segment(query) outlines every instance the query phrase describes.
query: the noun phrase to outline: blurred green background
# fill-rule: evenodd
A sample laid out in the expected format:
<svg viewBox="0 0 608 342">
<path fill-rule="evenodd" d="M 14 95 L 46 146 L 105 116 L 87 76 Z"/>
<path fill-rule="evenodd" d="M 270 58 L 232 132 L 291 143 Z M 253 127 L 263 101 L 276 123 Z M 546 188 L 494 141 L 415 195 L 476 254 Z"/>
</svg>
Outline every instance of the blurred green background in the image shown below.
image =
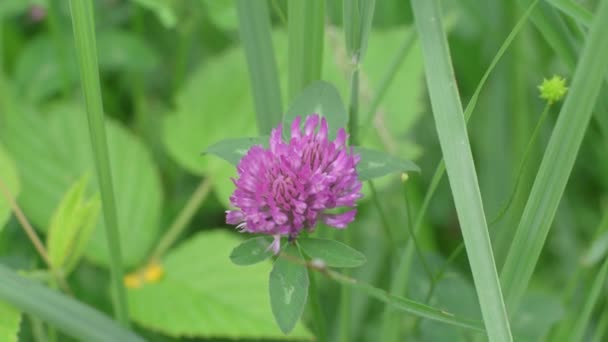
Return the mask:
<svg viewBox="0 0 608 342">
<path fill-rule="evenodd" d="M 256 135 L 255 115 L 247 65 L 239 35 L 235 3 L 227 0 L 97 0 L 95 6 L 100 72 L 125 267 L 134 274 L 140 272 L 163 234 L 198 190 L 202 201 L 187 224 L 187 230 L 162 260 L 164 279 L 129 288 L 129 307 L 138 331 L 153 341 L 188 340 L 226 338 L 284 338 L 274 323 L 268 303 L 266 283 L 269 264 L 242 269 L 231 264 L 227 256 L 242 237 L 224 222 L 224 211 L 228 206 L 235 169 L 223 160 L 200 154 L 206 147 L 222 139 Z M 9 185 L 26 215 L 44 240 L 54 213 L 66 191 L 86 174 L 95 179 L 67 0 L 1 0 L 0 5 L 0 178 Z M 375 182 L 398 244 L 406 241 L 408 216 L 415 217 L 441 154 L 426 92 L 422 55 L 415 40 L 400 64 L 392 83 L 372 118 L 365 115 L 396 54 L 412 32 L 413 17 L 408 1 L 377 0 L 368 50 L 361 68 L 362 145 L 416 161 L 423 172 L 410 175 L 406 186 L 413 213 L 406 213 L 399 174 Z M 599 257 L 590 261 L 588 251 L 606 208 L 608 181 L 607 138 L 595 120 L 589 128 L 526 300 L 512 324 L 515 333 L 533 342 L 548 335 L 551 328 L 575 318 Z M 526 146 L 545 104 L 538 96 L 538 84 L 556 73 L 570 80 L 573 70 L 531 23 L 527 23 L 490 77 L 468 126 L 487 218 L 493 218 L 510 196 Z M 494 55 L 524 11 L 515 1 L 442 1 L 461 101 L 466 104 Z M 351 276 L 387 289 L 397 258 L 384 234 L 368 188 L 356 222 L 350 226 L 356 248 L 364 252 L 369 262 Z M 447 180 L 443 180 L 427 214 L 419 240 L 430 267 L 436 271 L 462 239 Z M 100 220 L 84 253 L 84 259 L 67 279 L 78 299 L 111 314 L 107 249 Z M 522 184 L 503 220 L 491 228 L 495 257 L 500 270 L 561 104 L 553 105 L 523 172 Z M 327 1 L 322 78 L 334 84 L 347 102 L 351 70 L 344 43 L 341 1 Z M 481 318 L 465 254 L 461 254 L 450 266 L 429 303 L 466 317 Z M 27 274 L 45 267 L 16 220 L 0 213 L 0 262 Z M 352 333 L 358 341 L 376 341 L 384 318 L 382 304 L 354 292 Z M 426 341 L 469 340 L 468 333 L 452 327 L 399 314 L 395 319 L 402 337 Z M 272 17 L 274 49 L 286 106 L 287 65 L 286 0 L 267 1 Z M 330 337 L 337 332 L 338 285 L 321 279 L 321 294 Z M 423 302 L 430 283 L 417 259 L 404 296 Z M 584 29 L 570 18 L 548 8 L 572 36 L 561 38 L 580 50 Z M 22 342 L 35 339 L 36 320 L 25 318 L 19 335 Z M 310 339 L 310 313 L 288 339 Z M 320 234 L 339 238 L 341 234 L 320 227 Z M 579 1 L 592 12 L 597 1 Z M 89 182 L 89 194 L 97 192 L 95 182 Z M 604 253 L 608 242 L 604 242 L 598 248 Z"/>
</svg>

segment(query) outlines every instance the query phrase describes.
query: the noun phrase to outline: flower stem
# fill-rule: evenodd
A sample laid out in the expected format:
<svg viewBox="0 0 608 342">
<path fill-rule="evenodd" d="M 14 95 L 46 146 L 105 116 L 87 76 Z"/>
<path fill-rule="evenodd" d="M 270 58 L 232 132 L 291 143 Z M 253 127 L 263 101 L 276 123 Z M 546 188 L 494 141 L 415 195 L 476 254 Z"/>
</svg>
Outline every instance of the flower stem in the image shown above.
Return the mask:
<svg viewBox="0 0 608 342">
<path fill-rule="evenodd" d="M 125 326 L 129 326 L 126 293 L 123 283 L 123 270 L 118 222 L 108 150 L 100 85 L 95 32 L 93 2 L 89 0 L 70 0 L 70 4 L 74 35 L 84 96 L 87 110 L 89 129 L 101 196 L 106 234 L 110 257 L 110 265 L 115 297 L 114 309 L 116 318 Z"/>
<path fill-rule="evenodd" d="M 206 178 L 200 182 L 200 183 L 189 199 L 186 205 L 178 215 L 162 238 L 152 254 L 150 261 L 151 262 L 160 260 L 166 251 L 172 246 L 182 233 L 211 190 L 211 178 Z"/>
<path fill-rule="evenodd" d="M 390 248 L 392 252 L 396 251 L 396 247 L 397 241 L 393 235 L 391 227 L 385 212 L 384 211 L 380 202 L 374 183 L 370 180 L 368 182 L 371 192 L 372 196 L 372 200 L 377 210 L 381 220 L 382 226 L 389 244 Z"/>
<path fill-rule="evenodd" d="M 320 294 L 318 284 L 318 278 L 315 272 L 310 272 L 309 270 L 310 284 L 309 288 L 310 294 L 310 306 L 312 311 L 314 323 L 316 331 L 316 340 L 320 342 L 327 341 L 326 329 L 325 324 L 325 318 L 321 306 Z"/>
<path fill-rule="evenodd" d="M 351 95 L 349 107 L 349 130 L 350 138 L 349 142 L 351 146 L 356 146 L 359 144 L 358 137 L 358 112 L 359 82 L 359 65 L 355 65 L 352 73 L 351 86 Z"/>
</svg>

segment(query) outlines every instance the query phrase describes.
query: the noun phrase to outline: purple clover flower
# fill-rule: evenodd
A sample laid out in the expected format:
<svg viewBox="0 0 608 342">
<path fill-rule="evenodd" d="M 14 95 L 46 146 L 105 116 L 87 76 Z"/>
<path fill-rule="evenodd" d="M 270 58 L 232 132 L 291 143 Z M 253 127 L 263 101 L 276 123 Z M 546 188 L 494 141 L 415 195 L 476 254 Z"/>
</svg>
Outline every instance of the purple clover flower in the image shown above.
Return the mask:
<svg viewBox="0 0 608 342">
<path fill-rule="evenodd" d="M 273 235 L 274 241 L 270 247 L 276 254 L 280 249 L 280 236 L 287 236 L 292 240 L 296 238 L 302 230 L 312 231 L 319 220 L 332 227 L 343 229 L 354 220 L 356 214 L 355 201 L 362 197 L 361 190 L 362 186 L 355 168 L 361 157 L 346 146 L 347 134 L 343 128 L 339 128 L 335 141 L 328 140 L 328 125 L 326 119 L 314 113 L 306 119 L 303 135 L 300 129 L 300 116 L 295 119 L 291 128 L 291 140 L 286 144 L 282 139 L 282 123 L 272 131 L 270 139 L 270 148 L 266 149 L 259 145 L 253 146 L 240 161 L 237 167 L 238 178 L 233 180 L 236 188 L 230 199 L 231 203 L 239 209 L 226 211 L 227 224 L 235 224 L 240 231 Z M 329 213 L 325 210 L 346 207 L 352 209 L 342 213 Z"/>
</svg>

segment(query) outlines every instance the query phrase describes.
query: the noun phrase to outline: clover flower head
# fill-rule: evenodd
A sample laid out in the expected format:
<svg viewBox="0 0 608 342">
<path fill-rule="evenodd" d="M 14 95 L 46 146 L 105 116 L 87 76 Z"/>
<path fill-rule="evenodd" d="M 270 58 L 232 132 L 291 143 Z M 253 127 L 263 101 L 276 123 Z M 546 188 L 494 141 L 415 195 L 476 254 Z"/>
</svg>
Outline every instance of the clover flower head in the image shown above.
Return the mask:
<svg viewBox="0 0 608 342">
<path fill-rule="evenodd" d="M 291 139 L 285 143 L 282 138 L 282 123 L 272 131 L 268 150 L 259 145 L 253 146 L 240 161 L 237 167 L 238 178 L 232 180 L 237 187 L 230 198 L 231 204 L 237 208 L 226 212 L 227 223 L 237 225 L 238 229 L 244 232 L 267 234 L 275 236 L 270 248 L 277 254 L 280 249 L 280 236 L 288 236 L 290 240 L 296 239 L 302 230 L 313 231 L 318 221 L 341 230 L 354 220 L 356 214 L 355 203 L 361 196 L 361 184 L 356 169 L 361 157 L 346 146 L 347 135 L 343 128 L 338 130 L 335 140 L 328 140 L 328 125 L 326 119 L 314 114 L 307 117 L 302 133 L 300 126 L 300 117 L 296 118 L 291 127 Z M 329 213 L 327 210 L 346 206 L 347 211 L 340 213 Z"/>
<path fill-rule="evenodd" d="M 555 75 L 550 79 L 544 79 L 541 85 L 538 86 L 540 93 L 540 98 L 546 100 L 550 105 L 562 99 L 566 93 L 568 89 L 566 86 L 566 80 L 559 76 Z"/>
</svg>

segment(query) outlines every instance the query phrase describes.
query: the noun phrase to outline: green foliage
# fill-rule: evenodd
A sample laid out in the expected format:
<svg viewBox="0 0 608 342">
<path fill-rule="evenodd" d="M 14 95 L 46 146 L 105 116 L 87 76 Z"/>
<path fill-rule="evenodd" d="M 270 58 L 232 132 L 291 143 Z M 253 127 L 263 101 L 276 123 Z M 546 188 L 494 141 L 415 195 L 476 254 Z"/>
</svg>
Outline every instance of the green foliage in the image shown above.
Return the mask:
<svg viewBox="0 0 608 342">
<path fill-rule="evenodd" d="M 302 238 L 298 240 L 298 244 L 304 252 L 307 255 L 314 260 L 330 267 L 344 268 L 349 267 L 358 267 L 362 265 L 367 261 L 364 255 L 358 251 L 338 241 L 328 239 L 310 238 Z"/>
<path fill-rule="evenodd" d="M 349 56 L 356 62 L 363 60 L 367 47 L 369 34 L 372 26 L 372 21 L 374 16 L 375 0 L 364 1 L 358 0 L 345 0 L 343 3 L 343 19 L 346 45 Z"/>
<path fill-rule="evenodd" d="M 303 259 L 297 246 L 290 243 L 281 251 L 285 256 L 279 257 L 275 262 L 270 275 L 269 287 L 270 299 L 273 314 L 281 330 L 286 334 L 290 333 L 294 328 L 300 319 L 307 301 L 308 294 L 309 280 L 308 271 L 304 265 L 297 262 Z"/>
<path fill-rule="evenodd" d="M 166 28 L 173 28 L 176 24 L 178 19 L 174 10 L 172 7 L 172 2 L 163 0 L 132 0 L 137 4 L 149 10 L 154 12 L 158 18 Z"/>
<path fill-rule="evenodd" d="M 272 241 L 271 237 L 262 236 L 249 239 L 235 247 L 230 255 L 230 259 L 234 264 L 243 266 L 252 265 L 263 261 L 271 257 L 273 254 L 272 250 L 269 248 Z"/>
<path fill-rule="evenodd" d="M 53 214 L 49 228 L 47 245 L 49 260 L 54 267 L 60 270 L 65 274 L 69 274 L 79 261 L 89 241 L 98 220 L 101 207 L 101 203 L 98 194 L 90 199 L 85 198 L 85 192 L 89 182 L 90 176 L 86 175 L 71 186 L 63 197 L 58 207 Z"/>
<path fill-rule="evenodd" d="M 3 280 L 0 286 L 0 300 L 10 304 L 25 313 L 36 316 L 70 336 L 85 341 L 109 341 L 144 342 L 142 338 L 120 326 L 114 321 L 98 311 L 74 299 L 43 286 L 33 280 L 26 279 L 0 264 L 0 276 Z"/>
<path fill-rule="evenodd" d="M 6 126 L 0 127 L 4 144 L 15 160 L 22 182 L 22 191 L 19 201 L 27 216 L 42 231 L 47 232 L 53 212 L 68 188 L 85 174 L 95 174 L 84 112 L 74 105 L 64 104 L 49 109 L 46 117 L 31 113 L 16 113 L 7 117 Z M 121 240 L 126 247 L 122 249 L 126 266 L 134 266 L 139 264 L 156 238 L 159 230 L 159 212 L 162 202 L 162 194 L 159 175 L 148 151 L 141 141 L 116 122 L 109 120 L 107 127 L 110 157 L 119 218 Z M 85 256 L 90 260 L 103 265 L 108 265 L 109 257 L 101 218 L 85 251 Z M 89 194 L 98 192 L 97 181 L 92 180 Z"/>
<path fill-rule="evenodd" d="M 399 159 L 382 152 L 365 149 L 366 148 L 357 147 L 353 150 L 361 156 L 361 160 L 357 168 L 358 173 L 361 181 L 369 180 L 375 178 L 384 176 L 388 174 L 400 172 L 407 172 L 411 171 L 418 172 L 420 171 L 419 167 L 415 164 L 413 162 Z"/>
<path fill-rule="evenodd" d="M 0 143 L 0 180 L 1 184 L 0 195 L 0 232 L 1 232 L 12 211 L 12 209 L 8 200 L 4 194 L 4 190 L 8 190 L 13 198 L 17 198 L 20 191 L 20 184 L 17 172 L 17 169 L 11 157 L 7 153 L 4 147 Z"/>
<path fill-rule="evenodd" d="M 161 264 L 165 274 L 158 282 L 145 284 L 139 288 L 130 289 L 128 293 L 130 310 L 133 320 L 142 326 L 172 336 L 185 336 L 236 338 L 285 338 L 275 323 L 270 309 L 268 291 L 268 275 L 270 271 L 270 263 L 265 263 L 244 267 L 233 265 L 229 258 L 230 250 L 241 241 L 232 234 L 220 230 L 200 233 L 185 242 L 167 255 Z M 294 339 L 310 338 L 310 334 L 299 324 L 287 338 Z"/>
<path fill-rule="evenodd" d="M 20 328 L 21 318 L 22 316 L 20 312 L 4 302 L 0 301 L 0 317 L 3 317 L 0 321 L 0 340 L 4 342 L 18 342 L 18 335 Z"/>
<path fill-rule="evenodd" d="M 269 137 L 263 137 L 249 138 L 240 138 L 223 140 L 208 147 L 205 152 L 215 155 L 227 161 L 233 165 L 238 165 L 239 162 L 252 146 L 257 145 L 261 145 L 267 148 L 268 146 Z"/>
</svg>

